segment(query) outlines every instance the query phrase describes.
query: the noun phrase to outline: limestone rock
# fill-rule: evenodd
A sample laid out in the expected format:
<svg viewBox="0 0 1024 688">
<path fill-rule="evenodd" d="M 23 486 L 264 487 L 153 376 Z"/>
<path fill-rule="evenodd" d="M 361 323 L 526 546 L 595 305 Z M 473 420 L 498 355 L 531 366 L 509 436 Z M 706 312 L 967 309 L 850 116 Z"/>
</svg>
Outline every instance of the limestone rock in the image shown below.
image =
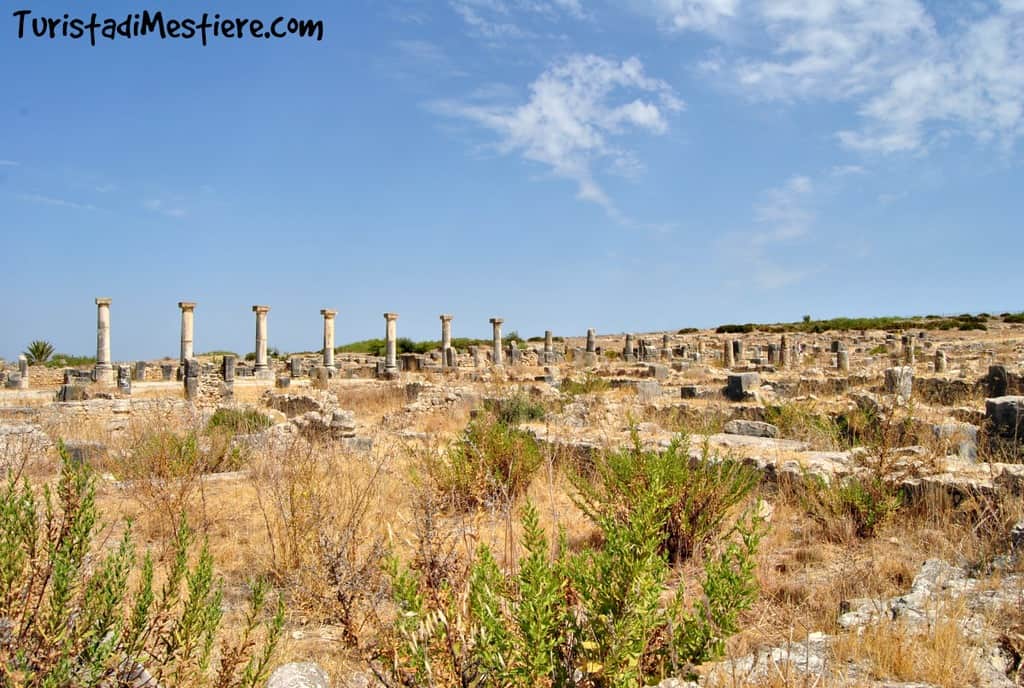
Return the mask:
<svg viewBox="0 0 1024 688">
<path fill-rule="evenodd" d="M 267 682 L 266 688 L 331 688 L 330 677 L 319 665 L 309 662 L 294 662 L 280 666 L 274 670 Z"/>
<path fill-rule="evenodd" d="M 768 423 L 757 421 L 737 419 L 726 422 L 723 429 L 726 434 L 740 435 L 756 437 L 774 438 L 778 437 L 779 431 L 777 426 Z"/>
</svg>

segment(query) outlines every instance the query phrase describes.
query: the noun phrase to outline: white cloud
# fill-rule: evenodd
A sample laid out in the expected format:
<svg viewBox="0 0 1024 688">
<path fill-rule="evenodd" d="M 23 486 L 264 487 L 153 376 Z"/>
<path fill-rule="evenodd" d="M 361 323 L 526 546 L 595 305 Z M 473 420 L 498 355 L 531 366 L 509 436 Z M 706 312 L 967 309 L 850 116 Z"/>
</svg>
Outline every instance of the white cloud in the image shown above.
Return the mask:
<svg viewBox="0 0 1024 688">
<path fill-rule="evenodd" d="M 962 134 L 982 143 L 1011 148 L 1024 136 L 1024 0 L 1004 0 L 999 4 L 952 4 L 940 20 L 916 0 L 651 0 L 643 5 L 656 10 L 660 25 L 718 34 L 726 27 L 743 30 L 746 39 L 738 45 L 719 45 L 700 65 L 700 69 L 717 80 L 731 84 L 751 100 L 848 102 L 855 107 L 860 123 L 835 133 L 843 147 L 862 152 L 882 153 L 923 152 L 932 144 Z"/>
<path fill-rule="evenodd" d="M 548 22 L 557 21 L 564 17 L 575 19 L 583 19 L 587 16 L 580 0 L 449 0 L 450 7 L 460 16 L 472 35 L 493 42 L 499 42 L 508 39 L 527 39 L 538 38 L 538 33 L 522 26 L 538 18 Z"/>
<path fill-rule="evenodd" d="M 98 209 L 90 204 L 83 204 L 59 198 L 37 194 L 20 194 L 16 197 L 20 200 L 27 202 L 68 208 L 78 210 L 84 210 L 93 211 Z"/>
<path fill-rule="evenodd" d="M 187 212 L 184 208 L 174 205 L 169 205 L 159 199 L 148 199 L 143 202 L 143 206 L 148 210 L 173 218 L 180 218 L 186 216 Z"/>
<path fill-rule="evenodd" d="M 0 160 L 0 166 L 19 166 L 19 163 L 15 161 L 11 160 Z"/>
<path fill-rule="evenodd" d="M 619 62 L 593 55 L 576 55 L 547 69 L 530 85 L 530 96 L 526 103 L 517 105 L 484 105 L 471 102 L 446 102 L 434 104 L 434 109 L 446 115 L 466 119 L 494 132 L 498 137 L 497 150 L 503 154 L 518 154 L 527 160 L 547 165 L 555 175 L 575 181 L 579 198 L 599 204 L 613 217 L 624 219 L 595 177 L 594 164 L 604 160 L 614 171 L 636 170 L 639 163 L 631 152 L 613 144 L 611 140 L 635 129 L 662 135 L 668 128 L 667 115 L 684 107 L 667 83 L 646 75 L 640 60 L 632 58 Z M 627 100 L 619 94 L 625 90 L 649 94 L 648 100 L 641 97 Z"/>
<path fill-rule="evenodd" d="M 833 166 L 830 172 L 831 175 L 837 177 L 841 177 L 854 175 L 865 174 L 866 170 L 862 165 L 849 164 L 847 165 L 839 165 Z"/>
<path fill-rule="evenodd" d="M 801 175 L 794 175 L 783 186 L 765 191 L 765 201 L 755 208 L 755 216 L 758 221 L 767 226 L 767 230 L 755 233 L 750 240 L 757 245 L 794 239 L 806 235 L 815 216 L 807 207 L 807 200 L 813 190 L 813 184 L 809 177 Z"/>
<path fill-rule="evenodd" d="M 633 4 L 641 12 L 655 16 L 663 30 L 672 32 L 692 30 L 696 31 L 717 32 L 728 22 L 735 19 L 741 0 L 634 0 Z"/>
</svg>

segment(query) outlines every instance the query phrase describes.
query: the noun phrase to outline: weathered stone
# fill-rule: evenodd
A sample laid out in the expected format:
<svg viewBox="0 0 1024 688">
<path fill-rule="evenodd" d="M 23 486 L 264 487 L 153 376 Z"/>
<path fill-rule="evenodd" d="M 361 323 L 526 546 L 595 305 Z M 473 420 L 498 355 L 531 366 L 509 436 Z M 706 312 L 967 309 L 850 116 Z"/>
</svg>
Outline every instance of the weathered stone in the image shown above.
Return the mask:
<svg viewBox="0 0 1024 688">
<path fill-rule="evenodd" d="M 660 384 L 657 380 L 640 380 L 635 383 L 639 402 L 647 403 L 652 402 L 660 396 L 662 392 Z"/>
<path fill-rule="evenodd" d="M 778 437 L 779 430 L 777 426 L 767 423 L 758 421 L 739 419 L 735 419 L 729 421 L 724 424 L 723 431 L 728 434 L 757 437 L 774 438 Z"/>
<path fill-rule="evenodd" d="M 890 368 L 885 370 L 885 389 L 886 393 L 895 395 L 896 399 L 898 403 L 905 403 L 911 399 L 913 387 L 913 368 L 908 366 Z"/>
<path fill-rule="evenodd" d="M 117 383 L 118 391 L 123 394 L 131 394 L 131 370 L 129 366 L 123 365 L 119 365 L 117 368 Z"/>
<path fill-rule="evenodd" d="M 978 444 L 978 426 L 966 423 L 945 423 L 933 426 L 933 435 L 940 441 L 948 442 L 956 447 L 956 453 L 960 458 L 974 462 L 977 458 Z"/>
<path fill-rule="evenodd" d="M 271 379 L 274 373 L 268 364 L 267 349 L 267 315 L 271 307 L 263 305 L 253 305 L 252 310 L 256 315 L 255 353 L 254 376 L 263 379 Z"/>
<path fill-rule="evenodd" d="M 729 375 L 727 379 L 726 395 L 730 400 L 739 401 L 752 397 L 754 393 L 760 386 L 760 376 L 756 373 L 743 373 L 737 374 Z"/>
<path fill-rule="evenodd" d="M 986 399 L 986 418 L 992 433 L 1005 438 L 1019 440 L 1024 440 L 1024 396 L 1004 396 L 995 398 Z"/>
<path fill-rule="evenodd" d="M 265 688 L 331 688 L 330 677 L 319 665 L 309 662 L 295 662 L 280 666 L 271 674 Z"/>
<path fill-rule="evenodd" d="M 96 363 L 94 367 L 94 380 L 99 384 L 109 385 L 115 383 L 115 372 L 111 362 L 110 331 L 110 298 L 96 298 L 95 302 L 97 306 L 97 350 Z"/>
<path fill-rule="evenodd" d="M 666 380 L 669 376 L 669 369 L 667 366 L 660 364 L 652 364 L 648 366 L 647 372 L 647 376 L 651 377 L 657 380 Z"/>
</svg>

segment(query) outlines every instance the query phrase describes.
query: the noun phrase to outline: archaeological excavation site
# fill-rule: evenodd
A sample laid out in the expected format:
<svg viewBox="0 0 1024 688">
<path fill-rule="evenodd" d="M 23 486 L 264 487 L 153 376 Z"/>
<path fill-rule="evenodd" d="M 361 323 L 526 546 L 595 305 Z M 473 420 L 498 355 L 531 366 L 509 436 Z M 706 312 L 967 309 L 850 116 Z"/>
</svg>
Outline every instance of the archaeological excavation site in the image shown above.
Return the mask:
<svg viewBox="0 0 1024 688">
<path fill-rule="evenodd" d="M 1024 640 L 1024 317 L 1018 314 L 846 319 L 628 333 L 546 331 L 524 339 L 501 316 L 489 319 L 490 339 L 459 338 L 459 330 L 487 331 L 443 313 L 436 341 L 401 339 L 399 313 L 384 313 L 383 338 L 338 345 L 334 332 L 345 311 L 324 307 L 321 350 L 285 354 L 267 347 L 275 313 L 269 305 L 254 305 L 254 352 L 194 351 L 203 303 L 180 301 L 180 341 L 165 344 L 179 355 L 157 360 L 120 360 L 116 298 L 96 298 L 96 358 L 59 356 L 47 342 L 35 342 L 0 372 L 0 456 L 6 476 L 0 501 L 0 686 L 268 686 L 272 688 L 444 686 L 721 686 L 1007 687 L 1022 685 Z"/>
</svg>

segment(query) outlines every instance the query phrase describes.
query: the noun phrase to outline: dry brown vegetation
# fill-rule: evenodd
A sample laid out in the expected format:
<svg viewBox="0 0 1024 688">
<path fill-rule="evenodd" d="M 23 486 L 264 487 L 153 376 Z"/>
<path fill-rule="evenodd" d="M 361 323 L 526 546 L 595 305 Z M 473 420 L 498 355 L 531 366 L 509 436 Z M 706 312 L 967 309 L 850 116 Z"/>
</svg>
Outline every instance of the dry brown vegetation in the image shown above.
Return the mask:
<svg viewBox="0 0 1024 688">
<path fill-rule="evenodd" d="M 218 570 L 227 580 L 227 634 L 237 634 L 244 617 L 237 603 L 253 576 L 264 576 L 287 602 L 287 623 L 276 661 L 317 661 L 340 681 L 396 642 L 393 579 L 387 575 L 390 558 L 419 573 L 429 594 L 444 602 L 464 585 L 481 544 L 490 547 L 500 571 L 512 576 L 523 556 L 522 505 L 533 504 L 556 551 L 580 552 L 602 544 L 605 534 L 580 506 L 580 481 L 594 479 L 593 459 L 516 434 L 517 419 L 496 431 L 496 411 L 467 401 L 409 413 L 410 394 L 403 385 L 368 384 L 335 389 L 338 406 L 355 412 L 361 433 L 373 437 L 373 451 L 355 451 L 332 439 L 291 436 L 252 443 L 237 440 L 235 431 L 209 428 L 198 416 L 187 424 L 161 417 L 135 418 L 127 431 L 112 432 L 97 423 L 57 421 L 45 429 L 49 435 L 104 443 L 108 452 L 96 467 L 102 475 L 97 504 L 114 531 L 99 544 L 110 547 L 127 518 L 145 546 L 164 557 L 182 514 L 207 540 Z M 970 568 L 984 585 L 997 587 L 1017 569 L 992 569 L 991 562 L 1007 552 L 1009 529 L 1024 516 L 1020 498 L 1006 493 L 926 491 L 910 495 L 893 487 L 889 477 L 914 475 L 895 450 L 919 444 L 924 463 L 947 455 L 952 443 L 920 428 L 944 417 L 928 408 L 890 406 L 883 421 L 838 398 L 819 397 L 772 404 L 762 412 L 788 438 L 827 452 L 864 447 L 863 474 L 853 483 L 788 480 L 762 482 L 727 513 L 731 520 L 750 510 L 767 515 L 768 526 L 757 551 L 758 601 L 740 613 L 739 632 L 728 638 L 725 657 L 734 659 L 823 632 L 837 637 L 828 647 L 828 671 L 812 677 L 789 661 L 776 661 L 766 673 L 744 672 L 727 663 L 694 669 L 711 686 L 868 686 L 879 680 L 918 682 L 938 686 L 973 685 L 979 676 L 961 621 L 966 613 L 955 601 L 936 599 L 945 611 L 924 630 L 891 620 L 847 632 L 836 622 L 847 600 L 893 597 L 908 591 L 923 562 L 935 557 Z M 732 415 L 722 403 L 695 401 L 684 409 L 641 405 L 630 389 L 591 389 L 583 378 L 573 393 L 535 398 L 508 384 L 481 385 L 481 397 L 511 399 L 542 414 L 541 425 L 585 407 L 589 429 L 609 443 L 632 423 L 649 424 L 666 433 L 716 434 Z M 699 597 L 701 570 L 714 557 L 716 538 L 733 531 L 717 525 L 706 545 L 688 549 L 673 566 L 669 583 L 689 601 Z M 1008 653 L 1024 654 L 1024 603 L 992 617 Z M 26 473 L 39 483 L 56 479 L 55 473 L 35 464 Z M 629 511 L 626 499 L 615 508 Z"/>
</svg>

